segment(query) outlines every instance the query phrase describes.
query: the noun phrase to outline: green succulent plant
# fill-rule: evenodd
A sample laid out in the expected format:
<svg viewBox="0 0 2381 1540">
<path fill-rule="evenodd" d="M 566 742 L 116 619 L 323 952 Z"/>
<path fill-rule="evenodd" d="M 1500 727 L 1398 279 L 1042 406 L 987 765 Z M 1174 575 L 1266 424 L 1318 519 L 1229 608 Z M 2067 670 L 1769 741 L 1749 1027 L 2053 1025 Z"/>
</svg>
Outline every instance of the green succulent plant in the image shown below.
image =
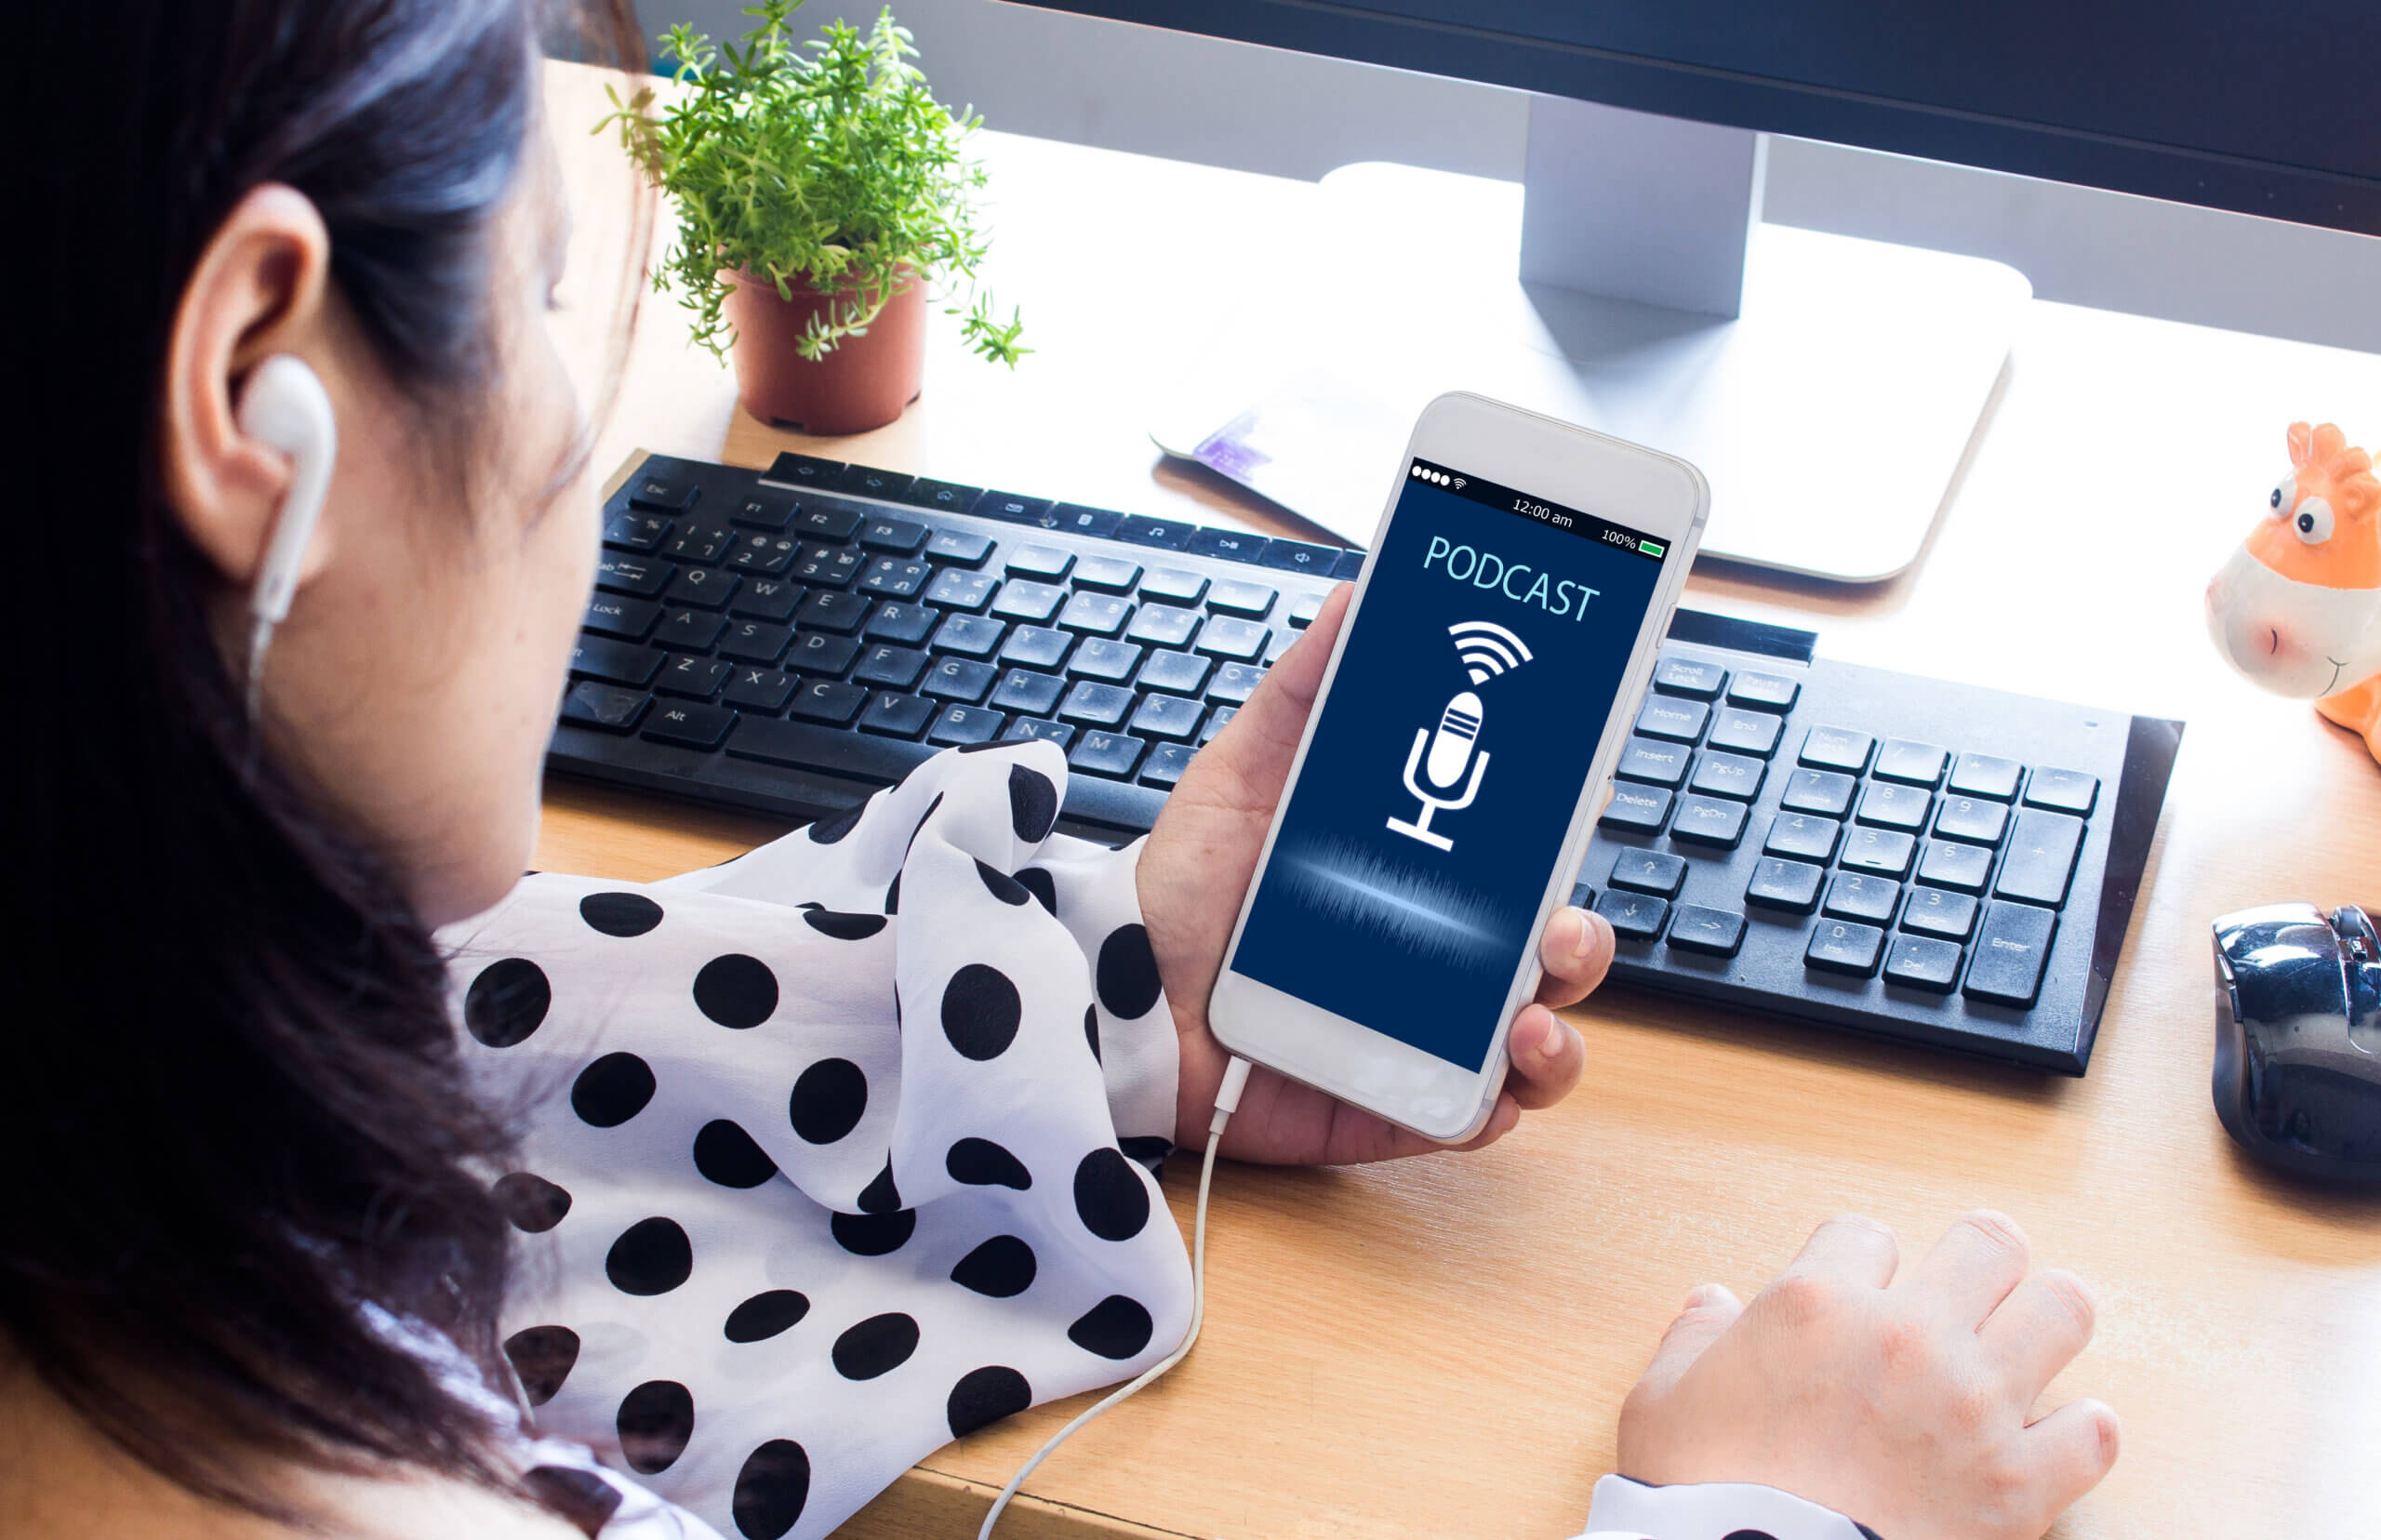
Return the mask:
<svg viewBox="0 0 2381 1540">
<path fill-rule="evenodd" d="M 658 290 L 675 285 L 693 316 L 693 338 L 722 357 L 734 331 L 722 308 L 740 272 L 765 277 L 789 300 L 802 288 L 834 297 L 810 322 L 798 346 L 813 361 L 868 328 L 887 300 L 909 282 L 952 285 L 949 313 L 962 317 L 965 340 L 981 357 L 1013 365 L 1025 352 L 1018 313 L 998 320 L 991 292 L 977 293 L 976 270 L 989 248 L 972 204 L 986 172 L 962 152 L 980 120 L 969 109 L 955 116 L 932 97 L 911 35 L 885 8 L 866 33 L 839 20 L 799 45 L 786 23 L 801 0 L 769 0 L 746 11 L 759 22 L 740 42 L 713 41 L 680 23 L 658 39 L 681 89 L 664 99 L 650 86 L 621 101 L 596 130 L 617 126 L 624 146 L 650 182 L 678 200 L 679 236 L 654 276 Z"/>
</svg>

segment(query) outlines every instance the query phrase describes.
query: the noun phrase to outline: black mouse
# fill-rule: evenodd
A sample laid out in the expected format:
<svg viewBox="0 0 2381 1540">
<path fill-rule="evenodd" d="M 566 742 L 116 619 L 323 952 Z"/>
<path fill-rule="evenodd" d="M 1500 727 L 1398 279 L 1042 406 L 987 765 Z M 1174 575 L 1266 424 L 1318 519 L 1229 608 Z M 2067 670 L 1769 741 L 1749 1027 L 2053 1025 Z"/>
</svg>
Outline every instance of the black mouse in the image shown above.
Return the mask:
<svg viewBox="0 0 2381 1540">
<path fill-rule="evenodd" d="M 2290 902 L 2244 910 L 2215 920 L 2213 929 L 2217 986 L 2214 1100 L 2226 1130 L 2255 1157 L 2291 1173 L 2381 1188 L 2381 936 L 2363 909 L 2343 905 L 2328 915 L 2310 904 Z"/>
</svg>

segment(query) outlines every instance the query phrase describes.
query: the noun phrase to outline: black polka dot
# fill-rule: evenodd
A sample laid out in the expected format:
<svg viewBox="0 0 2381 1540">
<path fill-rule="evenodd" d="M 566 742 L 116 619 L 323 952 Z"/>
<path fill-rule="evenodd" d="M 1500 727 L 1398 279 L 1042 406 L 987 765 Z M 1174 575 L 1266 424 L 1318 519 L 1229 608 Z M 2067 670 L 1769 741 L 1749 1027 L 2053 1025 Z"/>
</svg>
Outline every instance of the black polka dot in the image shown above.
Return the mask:
<svg viewBox="0 0 2381 1540">
<path fill-rule="evenodd" d="M 980 881 L 992 896 L 1008 906 L 1022 906 L 1031 901 L 1031 893 L 1018 880 L 979 859 L 974 863 Z"/>
<path fill-rule="evenodd" d="M 946 1157 L 946 1171 L 955 1181 L 973 1186 L 1003 1186 L 1020 1190 L 1031 1189 L 1031 1176 L 1020 1161 L 1005 1148 L 991 1140 L 967 1136 L 951 1145 Z"/>
<path fill-rule="evenodd" d="M 811 1479 L 810 1463 L 802 1444 L 789 1440 L 771 1440 L 756 1448 L 742 1465 L 733 1487 L 730 1512 L 737 1530 L 747 1540 L 780 1540 L 799 1520 L 806 1502 Z"/>
<path fill-rule="evenodd" d="M 1118 1143 L 1126 1157 L 1151 1170 L 1153 1174 L 1174 1148 L 1172 1141 L 1163 1136 L 1153 1135 L 1135 1135 L 1121 1137 Z"/>
<path fill-rule="evenodd" d="M 834 938 L 848 940 L 863 939 L 883 930 L 887 923 L 885 917 L 878 914 L 841 912 L 820 909 L 805 912 L 805 919 L 811 928 Z"/>
<path fill-rule="evenodd" d="M 1021 764 L 1013 764 L 1009 778 L 1009 791 L 1014 832 L 1020 841 L 1036 844 L 1049 835 L 1060 804 L 1056 787 L 1045 775 Z"/>
<path fill-rule="evenodd" d="M 953 1437 L 962 1437 L 1032 1405 L 1030 1383 L 1018 1370 L 1003 1366 L 989 1366 L 969 1372 L 955 1385 L 947 1401 L 946 1418 Z"/>
<path fill-rule="evenodd" d="M 1076 1168 L 1072 1191 L 1078 1215 L 1088 1230 L 1101 1239 L 1120 1241 L 1137 1235 L 1148 1222 L 1151 1203 L 1141 1175 L 1117 1148 L 1104 1147 L 1086 1155 Z"/>
<path fill-rule="evenodd" d="M 888 915 L 898 914 L 900 885 L 900 874 L 897 872 L 888 885 L 884 902 L 885 912 Z"/>
<path fill-rule="evenodd" d="M 540 1504 L 584 1533 L 597 1533 L 622 1504 L 622 1494 L 594 1472 L 567 1467 L 543 1466 L 531 1467 L 523 1473 L 523 1480 Z"/>
<path fill-rule="evenodd" d="M 907 1313 L 896 1311 L 871 1317 L 847 1329 L 836 1340 L 830 1355 L 838 1373 L 848 1380 L 862 1381 L 876 1378 L 906 1362 L 917 1348 L 920 1334 L 917 1321 Z"/>
<path fill-rule="evenodd" d="M 1015 873 L 1015 880 L 1023 886 L 1055 917 L 1057 912 L 1057 901 L 1054 877 L 1047 870 L 1037 867 L 1028 867 Z"/>
<path fill-rule="evenodd" d="M 642 895 L 624 892 L 608 892 L 590 895 L 581 899 L 579 908 L 583 922 L 601 934 L 619 937 L 632 937 L 652 931 L 663 919 L 663 910 L 654 900 Z"/>
<path fill-rule="evenodd" d="M 895 1180 L 889 1156 L 885 1167 L 858 1195 L 857 1203 L 863 1214 L 874 1215 L 888 1215 L 902 1210 L 902 1205 Z"/>
<path fill-rule="evenodd" d="M 808 837 L 815 843 L 831 844 L 841 841 L 857 827 L 870 803 L 864 801 L 845 810 L 816 820 L 808 828 Z"/>
<path fill-rule="evenodd" d="M 913 846 L 916 839 L 942 804 L 945 794 L 938 792 L 914 828 L 909 840 L 905 844 L 905 860 L 907 851 Z"/>
<path fill-rule="evenodd" d="M 723 1026 L 742 1030 L 758 1026 L 775 1011 L 779 996 L 778 981 L 768 968 L 756 959 L 741 954 L 725 954 L 707 962 L 697 976 L 693 989 L 694 1000 L 705 1016 Z"/>
<path fill-rule="evenodd" d="M 796 1325 L 808 1312 L 811 1304 L 804 1294 L 789 1289 L 776 1289 L 758 1294 L 739 1304 L 727 1317 L 723 1332 L 728 1341 L 744 1344 L 768 1339 Z"/>
<path fill-rule="evenodd" d="M 957 1051 L 970 1060 L 986 1061 L 1004 1052 L 1015 1039 L 1021 1020 L 1022 1005 L 1018 991 L 1007 976 L 997 969 L 982 963 L 970 963 L 956 971 L 947 986 L 941 1001 L 941 1023 L 947 1038 Z"/>
<path fill-rule="evenodd" d="M 789 1098 L 789 1114 L 791 1126 L 798 1135 L 811 1144 L 831 1144 L 849 1135 L 861 1120 L 867 1105 L 869 1088 L 865 1076 L 858 1066 L 843 1058 L 828 1058 L 811 1065 L 799 1076 Z"/>
<path fill-rule="evenodd" d="M 528 1172 L 514 1172 L 500 1177 L 492 1185 L 492 1194 L 515 1228 L 527 1233 L 541 1233 L 552 1229 L 567 1214 L 574 1200 L 562 1187 Z"/>
<path fill-rule="evenodd" d="M 956 751 L 962 755 L 989 751 L 993 751 L 1010 747 L 1008 743 L 996 740 L 986 740 L 979 742 L 960 746 Z"/>
<path fill-rule="evenodd" d="M 622 1399 L 616 1414 L 616 1427 L 624 1461 L 637 1473 L 650 1475 L 668 1469 L 684 1452 L 694 1429 L 695 1409 L 691 1394 L 682 1383 L 654 1379 L 636 1386 Z"/>
<path fill-rule="evenodd" d="M 1775 1540 L 1775 1536 L 1765 1530 L 1744 1529 L 1732 1532 L 1722 1540 Z"/>
<path fill-rule="evenodd" d="M 1111 932 L 1101 944 L 1097 965 L 1097 988 L 1100 1004 L 1120 1020 L 1134 1020 L 1148 1013 L 1156 1003 L 1161 991 L 1161 981 L 1145 926 L 1132 923 Z"/>
<path fill-rule="evenodd" d="M 561 1325 L 539 1325 L 514 1334 L 504 1341 L 503 1349 L 521 1381 L 525 1397 L 532 1406 L 543 1405 L 558 1392 L 574 1366 L 582 1346 L 577 1333 Z"/>
<path fill-rule="evenodd" d="M 467 989 L 464 1007 L 465 1027 L 475 1040 L 490 1048 L 508 1048 L 525 1041 L 540 1026 L 552 1004 L 551 984 L 543 971 L 534 962 L 523 958 L 510 958 L 490 964 L 478 974 Z"/>
<path fill-rule="evenodd" d="M 572 1109 L 581 1121 L 596 1128 L 613 1128 L 635 1117 L 650 1101 L 656 1090 L 656 1079 L 646 1061 L 632 1053 L 617 1052 L 600 1056 L 586 1067 L 574 1081 L 570 1095 Z"/>
<path fill-rule="evenodd" d="M 692 1269 L 691 1242 L 685 1229 L 669 1218 L 656 1216 L 640 1221 L 622 1232 L 610 1247 L 605 1259 L 605 1273 L 615 1287 L 627 1294 L 644 1296 L 664 1294 L 685 1283 Z"/>
<path fill-rule="evenodd" d="M 999 1298 L 1014 1297 L 1031 1285 L 1039 1268 L 1035 1255 L 1027 1241 L 1014 1235 L 1000 1235 L 984 1241 L 961 1259 L 950 1275 L 953 1281 L 978 1294 Z"/>
<path fill-rule="evenodd" d="M 1147 1347 L 1153 1331 L 1153 1321 L 1147 1308 L 1125 1295 L 1111 1294 L 1073 1322 L 1068 1330 L 1068 1337 L 1079 1347 L 1103 1357 L 1119 1361 L 1130 1359 Z"/>
<path fill-rule="evenodd" d="M 766 1182 L 779 1172 L 776 1162 L 738 1123 L 725 1119 L 709 1122 L 698 1131 L 691 1149 L 698 1172 L 713 1184 L 745 1190 Z"/>
<path fill-rule="evenodd" d="M 886 1214 L 873 1215 L 849 1215 L 836 1212 L 831 1218 L 831 1235 L 844 1250 L 858 1256 L 879 1256 L 896 1252 L 910 1240 L 916 1228 L 916 1213 L 910 1209 Z"/>
<path fill-rule="evenodd" d="M 1097 1006 L 1086 1006 L 1084 1019 L 1085 1037 L 1096 1061 L 1104 1062 L 1099 1036 Z"/>
</svg>

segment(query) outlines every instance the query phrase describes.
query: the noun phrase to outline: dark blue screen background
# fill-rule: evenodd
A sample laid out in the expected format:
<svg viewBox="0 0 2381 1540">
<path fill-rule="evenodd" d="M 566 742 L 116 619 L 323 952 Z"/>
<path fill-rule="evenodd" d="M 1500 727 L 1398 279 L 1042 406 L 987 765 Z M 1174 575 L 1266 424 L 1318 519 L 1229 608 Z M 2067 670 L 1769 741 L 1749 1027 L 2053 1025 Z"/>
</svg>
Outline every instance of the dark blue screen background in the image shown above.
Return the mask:
<svg viewBox="0 0 2381 1540">
<path fill-rule="evenodd" d="M 1370 582 L 1230 966 L 1245 976 L 1472 1070 L 1483 1065 L 1506 993 L 1532 940 L 1531 926 L 1663 563 L 1409 479 L 1382 546 L 1370 557 Z M 1417 729 L 1435 729 L 1451 698 L 1470 689 L 1483 703 L 1475 751 L 1490 756 L 1471 806 L 1432 814 L 1428 828 L 1454 842 L 1444 853 L 1388 828 L 1389 819 L 1417 820 L 1422 805 L 1403 781 Z M 1434 537 L 1599 592 L 1565 615 L 1447 575 L 1448 558 L 1425 567 Z M 1534 657 L 1515 669 L 1473 684 L 1447 628 L 1467 620 L 1491 620 L 1521 637 Z"/>
</svg>

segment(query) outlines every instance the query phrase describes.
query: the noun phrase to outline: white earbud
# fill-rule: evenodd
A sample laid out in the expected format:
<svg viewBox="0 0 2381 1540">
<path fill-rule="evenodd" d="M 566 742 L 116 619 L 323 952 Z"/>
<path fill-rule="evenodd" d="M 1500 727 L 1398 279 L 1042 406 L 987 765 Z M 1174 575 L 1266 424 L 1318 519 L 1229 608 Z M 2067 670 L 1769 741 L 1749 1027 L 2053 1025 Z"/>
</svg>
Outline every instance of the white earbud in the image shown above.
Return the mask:
<svg viewBox="0 0 2381 1540">
<path fill-rule="evenodd" d="M 249 598 L 253 625 L 247 684 L 249 714 L 253 720 L 259 708 L 261 665 L 274 629 L 287 616 L 306 552 L 321 513 L 336 458 L 337 430 L 333 410 L 319 378 L 306 363 L 290 354 L 273 355 L 255 368 L 242 392 L 235 414 L 240 430 L 290 457 L 293 463 L 291 482 L 277 512 Z"/>
</svg>

